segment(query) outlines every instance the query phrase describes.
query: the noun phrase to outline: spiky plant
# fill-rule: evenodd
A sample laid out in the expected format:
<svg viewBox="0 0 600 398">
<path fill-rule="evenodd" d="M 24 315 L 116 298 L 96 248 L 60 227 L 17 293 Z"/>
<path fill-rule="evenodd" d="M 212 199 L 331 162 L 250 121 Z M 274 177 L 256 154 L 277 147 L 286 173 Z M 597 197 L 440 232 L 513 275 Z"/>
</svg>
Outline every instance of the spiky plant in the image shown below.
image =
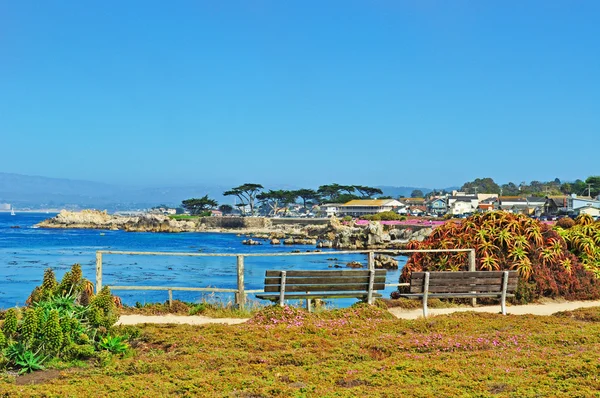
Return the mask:
<svg viewBox="0 0 600 398">
<path fill-rule="evenodd" d="M 31 344 L 38 330 L 38 324 L 39 324 L 37 311 L 33 308 L 29 308 L 24 311 L 23 319 L 20 328 L 21 341 L 27 346 Z"/>
<path fill-rule="evenodd" d="M 18 310 L 15 308 L 11 308 L 6 311 L 5 316 L 4 323 L 2 327 L 3 332 L 6 337 L 12 337 L 17 332 L 18 320 Z"/>
<path fill-rule="evenodd" d="M 5 348 L 7 343 L 7 339 L 3 331 L 1 329 L 0 331 L 0 349 L 1 349 Z"/>
<path fill-rule="evenodd" d="M 41 299 L 46 299 L 53 296 L 57 287 L 57 283 L 53 269 L 47 268 L 44 273 L 43 282 L 41 288 Z"/>
<path fill-rule="evenodd" d="M 49 350 L 54 351 L 58 351 L 62 345 L 63 341 L 63 337 L 62 330 L 60 326 L 60 318 L 58 310 L 51 310 L 48 318 L 42 330 L 42 334 L 44 339 L 44 343 Z"/>
</svg>

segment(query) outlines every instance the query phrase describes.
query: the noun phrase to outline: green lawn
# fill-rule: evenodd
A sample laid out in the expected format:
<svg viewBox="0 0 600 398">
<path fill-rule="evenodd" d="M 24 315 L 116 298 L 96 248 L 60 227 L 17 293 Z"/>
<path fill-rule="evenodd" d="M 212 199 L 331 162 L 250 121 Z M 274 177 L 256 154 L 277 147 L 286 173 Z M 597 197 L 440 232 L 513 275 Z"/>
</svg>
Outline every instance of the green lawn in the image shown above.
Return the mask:
<svg viewBox="0 0 600 398">
<path fill-rule="evenodd" d="M 271 307 L 258 313 L 249 323 L 235 326 L 213 325 L 199 326 L 146 325 L 139 328 L 139 336 L 132 341 L 133 351 L 124 357 L 103 357 L 84 368 L 63 370 L 59 376 L 38 385 L 17 385 L 25 380 L 7 376 L 0 383 L 0 396 L 24 396 L 33 395 L 99 397 L 205 396 L 210 397 L 452 397 L 460 396 L 495 397 L 600 396 L 600 307 L 547 317 L 462 313 L 412 321 L 393 319 L 386 310 L 361 306 L 312 314 L 292 308 Z"/>
</svg>

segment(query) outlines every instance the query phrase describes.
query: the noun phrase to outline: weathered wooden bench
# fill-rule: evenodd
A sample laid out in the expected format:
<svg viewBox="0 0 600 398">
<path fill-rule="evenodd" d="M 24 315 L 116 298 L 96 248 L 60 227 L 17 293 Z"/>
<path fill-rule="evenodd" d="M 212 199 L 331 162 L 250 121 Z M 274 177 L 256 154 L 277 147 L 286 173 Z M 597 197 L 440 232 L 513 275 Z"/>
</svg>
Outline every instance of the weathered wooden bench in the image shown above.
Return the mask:
<svg viewBox="0 0 600 398">
<path fill-rule="evenodd" d="M 410 282 L 410 293 L 400 294 L 401 297 L 423 299 L 423 316 L 427 317 L 428 312 L 427 303 L 427 298 L 478 298 L 488 297 L 501 299 L 502 314 L 506 316 L 506 297 L 513 297 L 517 287 L 518 275 L 516 271 L 450 271 L 446 272 L 412 272 Z"/>
<path fill-rule="evenodd" d="M 376 291 L 385 289 L 386 270 L 317 270 L 313 271 L 303 270 L 290 270 L 286 271 L 272 270 L 267 270 L 265 274 L 265 293 L 256 294 L 256 298 L 279 302 L 283 307 L 285 299 L 306 299 L 307 309 L 311 310 L 310 301 L 314 299 L 331 298 L 358 298 L 366 301 L 372 305 L 373 299 L 382 296 Z"/>
</svg>

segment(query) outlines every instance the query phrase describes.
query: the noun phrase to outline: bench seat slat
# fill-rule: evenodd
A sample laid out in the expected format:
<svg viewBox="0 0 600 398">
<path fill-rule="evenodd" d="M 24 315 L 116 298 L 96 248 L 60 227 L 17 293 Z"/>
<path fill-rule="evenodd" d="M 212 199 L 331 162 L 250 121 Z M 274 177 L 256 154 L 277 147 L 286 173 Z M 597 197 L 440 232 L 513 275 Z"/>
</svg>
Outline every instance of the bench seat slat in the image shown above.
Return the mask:
<svg viewBox="0 0 600 398">
<path fill-rule="evenodd" d="M 360 292 L 353 293 L 347 292 L 349 293 L 307 293 L 303 294 L 299 293 L 293 294 L 286 294 L 285 297 L 287 299 L 296 299 L 319 298 L 367 298 L 368 294 Z M 255 295 L 257 298 L 262 299 L 274 301 L 279 301 L 279 294 L 264 294 L 260 293 Z M 382 295 L 378 293 L 373 293 L 373 297 L 382 297 Z"/>
<path fill-rule="evenodd" d="M 429 293 L 428 298 L 467 298 L 488 297 L 494 297 L 501 298 L 501 292 L 497 293 Z M 422 298 L 424 294 L 400 294 L 401 297 L 412 298 Z M 509 297 L 514 297 L 514 294 L 507 293 L 506 296 Z"/>
<path fill-rule="evenodd" d="M 502 285 L 498 284 L 494 285 L 467 285 L 450 285 L 442 286 L 444 285 L 432 286 L 430 285 L 428 290 L 432 293 L 457 292 L 457 293 L 464 292 L 502 292 Z M 422 293 L 424 289 L 423 290 L 423 286 L 410 286 L 410 293 Z M 507 291 L 510 292 L 515 291 L 517 287 L 517 284 L 511 285 L 510 283 L 507 287 Z"/>
<path fill-rule="evenodd" d="M 334 277 L 291 277 L 286 274 L 286 286 L 292 285 L 307 284 L 319 285 L 320 284 L 345 284 L 368 283 L 369 279 L 369 276 Z M 278 285 L 281 281 L 281 277 L 271 277 L 265 278 L 264 285 Z M 387 277 L 383 276 L 377 276 L 373 279 L 375 283 L 385 283 Z"/>
<path fill-rule="evenodd" d="M 361 276 L 368 277 L 370 270 L 337 270 L 339 271 L 331 270 L 320 270 L 312 271 L 290 270 L 286 270 L 286 278 L 295 277 L 329 277 L 338 276 L 342 277 L 351 276 Z M 282 271 L 274 270 L 267 270 L 265 273 L 265 277 L 280 277 Z M 375 276 L 386 276 L 386 270 L 375 270 Z"/>
<path fill-rule="evenodd" d="M 483 278 L 502 277 L 503 271 L 430 271 L 430 278 L 449 279 L 455 278 L 460 274 L 461 277 L 470 278 Z M 412 278 L 423 279 L 425 275 L 425 272 L 413 272 L 411 275 Z M 509 277 L 512 275 L 518 275 L 516 271 L 509 271 Z"/>
<path fill-rule="evenodd" d="M 313 285 L 288 285 L 286 281 L 285 292 L 300 292 L 321 291 L 325 292 L 330 291 L 364 291 L 364 292 L 368 291 L 369 285 L 368 283 L 360 284 L 335 284 L 329 285 L 325 284 Z M 279 292 L 281 288 L 280 285 L 265 285 L 264 290 L 266 292 Z M 373 290 L 385 290 L 385 284 L 379 283 L 373 285 Z"/>
<path fill-rule="evenodd" d="M 457 284 L 461 285 L 466 283 L 477 284 L 500 284 L 504 281 L 502 277 L 482 278 L 479 277 L 475 278 L 474 277 L 464 278 L 457 277 L 453 278 L 438 278 L 430 276 L 429 284 L 430 286 L 438 284 L 450 285 Z M 425 282 L 423 278 L 411 278 L 410 283 L 416 285 L 421 285 Z M 511 278 L 509 275 L 508 283 L 518 283 L 518 277 L 516 276 Z"/>
</svg>

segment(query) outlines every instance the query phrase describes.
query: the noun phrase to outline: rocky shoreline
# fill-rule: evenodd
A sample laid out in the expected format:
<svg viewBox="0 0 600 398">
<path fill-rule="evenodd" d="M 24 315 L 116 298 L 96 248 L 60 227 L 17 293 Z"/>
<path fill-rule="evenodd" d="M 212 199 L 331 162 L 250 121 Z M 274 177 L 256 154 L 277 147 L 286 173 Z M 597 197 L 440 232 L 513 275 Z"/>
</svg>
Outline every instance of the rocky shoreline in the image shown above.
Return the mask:
<svg viewBox="0 0 600 398">
<path fill-rule="evenodd" d="M 250 245 L 266 244 L 277 245 L 312 245 L 318 248 L 330 248 L 350 250 L 381 249 L 402 249 L 411 240 L 423 241 L 432 231 L 431 227 L 405 226 L 385 226 L 375 221 L 363 226 L 358 226 L 353 223 L 346 224 L 333 217 L 326 224 L 316 225 L 272 225 L 268 218 L 260 217 L 213 217 L 190 220 L 176 220 L 164 215 L 154 214 L 144 214 L 132 216 L 123 216 L 111 215 L 104 211 L 86 210 L 75 212 L 62 210 L 59 214 L 38 224 L 39 228 L 121 230 L 132 232 L 159 232 L 163 233 L 204 232 L 234 233 L 248 237 L 243 243 Z"/>
</svg>

